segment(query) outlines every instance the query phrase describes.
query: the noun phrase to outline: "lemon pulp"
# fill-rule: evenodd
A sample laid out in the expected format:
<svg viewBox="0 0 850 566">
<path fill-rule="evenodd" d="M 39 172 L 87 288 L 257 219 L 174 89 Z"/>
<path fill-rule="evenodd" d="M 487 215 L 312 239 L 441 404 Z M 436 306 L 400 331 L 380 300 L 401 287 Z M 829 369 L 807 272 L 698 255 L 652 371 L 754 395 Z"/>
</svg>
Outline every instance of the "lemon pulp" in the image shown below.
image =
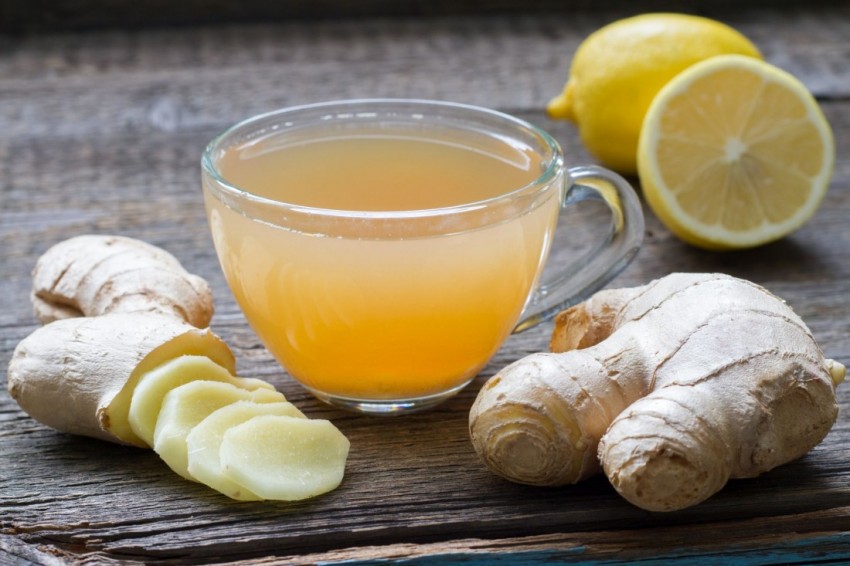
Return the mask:
<svg viewBox="0 0 850 566">
<path fill-rule="evenodd" d="M 725 55 L 711 58 L 685 70 L 666 85 L 651 104 L 642 128 L 638 152 L 638 170 L 647 202 L 664 224 L 686 242 L 709 249 L 728 249 L 751 247 L 781 238 L 803 225 L 814 213 L 826 192 L 834 164 L 834 143 L 830 129 L 814 98 L 796 78 L 765 62 L 748 57 Z"/>
</svg>

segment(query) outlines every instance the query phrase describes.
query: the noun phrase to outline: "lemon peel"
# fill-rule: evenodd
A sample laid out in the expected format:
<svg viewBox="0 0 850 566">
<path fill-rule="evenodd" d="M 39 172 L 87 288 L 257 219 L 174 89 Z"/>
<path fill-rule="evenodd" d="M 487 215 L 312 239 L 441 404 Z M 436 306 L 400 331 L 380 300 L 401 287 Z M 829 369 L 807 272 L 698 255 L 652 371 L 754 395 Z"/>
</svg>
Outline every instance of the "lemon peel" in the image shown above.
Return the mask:
<svg viewBox="0 0 850 566">
<path fill-rule="evenodd" d="M 645 113 L 656 93 L 672 78 L 690 65 L 715 55 L 733 53 L 762 58 L 759 50 L 742 34 L 723 23 L 699 16 L 671 13 L 649 13 L 616 21 L 597 30 L 584 40 L 575 53 L 567 81 L 562 92 L 548 103 L 547 112 L 551 118 L 569 120 L 577 125 L 582 142 L 589 152 L 603 164 L 624 174 L 634 174 L 637 169 L 637 144 Z"/>
</svg>

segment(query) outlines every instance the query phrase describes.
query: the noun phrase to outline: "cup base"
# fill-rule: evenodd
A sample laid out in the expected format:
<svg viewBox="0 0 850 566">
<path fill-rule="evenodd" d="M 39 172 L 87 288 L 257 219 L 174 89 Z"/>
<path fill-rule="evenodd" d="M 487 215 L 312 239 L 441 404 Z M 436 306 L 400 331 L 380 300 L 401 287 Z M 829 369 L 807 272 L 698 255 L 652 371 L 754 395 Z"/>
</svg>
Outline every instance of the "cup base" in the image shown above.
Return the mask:
<svg viewBox="0 0 850 566">
<path fill-rule="evenodd" d="M 440 404 L 455 395 L 468 385 L 472 379 L 452 389 L 437 394 L 413 398 L 393 399 L 366 399 L 352 398 L 330 394 L 303 386 L 318 399 L 330 405 L 354 412 L 364 414 L 376 416 L 400 416 L 432 408 Z"/>
</svg>

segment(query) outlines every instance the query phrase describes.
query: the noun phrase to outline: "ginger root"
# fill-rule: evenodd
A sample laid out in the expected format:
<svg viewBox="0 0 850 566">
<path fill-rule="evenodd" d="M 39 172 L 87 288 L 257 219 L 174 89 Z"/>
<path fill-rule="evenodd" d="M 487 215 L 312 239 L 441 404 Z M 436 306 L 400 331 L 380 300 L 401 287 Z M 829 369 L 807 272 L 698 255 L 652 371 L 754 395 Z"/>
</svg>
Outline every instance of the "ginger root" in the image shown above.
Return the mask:
<svg viewBox="0 0 850 566">
<path fill-rule="evenodd" d="M 199 329 L 173 317 L 138 313 L 118 313 L 101 316 L 58 320 L 37 329 L 17 345 L 10 362 L 7 375 L 9 392 L 23 410 L 37 420 L 59 431 L 148 448 L 148 443 L 133 430 L 128 418 L 134 389 L 140 378 L 178 356 L 205 356 L 231 374 L 235 372 L 235 358 L 227 345 L 208 329 Z"/>
<path fill-rule="evenodd" d="M 214 309 L 208 284 L 200 277 L 187 273 L 172 255 L 141 241 L 115 236 L 80 236 L 53 246 L 37 261 L 31 297 L 37 318 L 46 324 L 20 342 L 13 353 L 7 373 L 9 393 L 30 416 L 57 430 L 140 447 L 152 447 L 174 471 L 190 480 L 200 479 L 191 476 L 188 437 L 198 428 L 192 440 L 207 451 L 221 448 L 231 429 L 250 424 L 233 447 L 220 455 L 206 453 L 200 459 L 207 485 L 235 499 L 301 499 L 335 489 L 342 479 L 348 452 L 348 441 L 330 422 L 321 420 L 306 426 L 289 420 L 253 423 L 253 419 L 267 414 L 248 415 L 225 430 L 222 422 L 199 426 L 220 408 L 246 401 L 288 406 L 283 395 L 261 380 L 236 377 L 234 356 L 228 346 L 207 328 Z M 294 406 L 281 413 L 308 420 Z M 287 446 L 281 446 L 276 434 L 292 437 Z M 250 485 L 243 485 L 228 469 L 232 468 Z M 254 486 L 274 488 L 255 495 Z M 276 457 L 256 459 L 256 454 L 268 452 Z M 282 473 L 293 475 L 292 479 L 278 477 Z"/>
<path fill-rule="evenodd" d="M 806 454 L 826 436 L 838 415 L 834 388 L 844 379 L 844 365 L 825 358 L 805 324 L 783 301 L 754 283 L 719 274 L 672 274 L 641 287 L 601 291 L 583 303 L 562 312 L 556 320 L 549 353 L 532 354 L 506 367 L 484 385 L 470 412 L 470 435 L 476 451 L 493 472 L 518 483 L 552 486 L 575 483 L 598 473 L 601 467 L 617 491 L 630 502 L 649 511 L 673 511 L 700 503 L 721 489 L 730 478 L 751 478 Z"/>
<path fill-rule="evenodd" d="M 207 282 L 199 276 L 188 273 L 174 256 L 162 249 L 136 239 L 118 236 L 82 235 L 60 242 L 48 250 L 39 258 L 33 273 L 33 288 L 31 298 L 37 318 L 43 323 L 66 318 L 132 312 L 159 313 L 177 317 L 199 328 L 208 327 L 213 313 L 212 295 Z"/>
</svg>

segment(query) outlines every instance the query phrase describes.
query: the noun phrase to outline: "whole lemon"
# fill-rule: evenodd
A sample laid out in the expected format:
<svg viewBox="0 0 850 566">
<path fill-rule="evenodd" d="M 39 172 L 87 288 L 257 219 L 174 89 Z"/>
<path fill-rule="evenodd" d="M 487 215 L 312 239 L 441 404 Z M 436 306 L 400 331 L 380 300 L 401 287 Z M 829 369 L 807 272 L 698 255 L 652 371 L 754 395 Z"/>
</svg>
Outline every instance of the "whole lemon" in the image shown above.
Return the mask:
<svg viewBox="0 0 850 566">
<path fill-rule="evenodd" d="M 551 117 L 567 119 L 578 125 L 580 138 L 588 151 L 603 164 L 624 174 L 635 174 L 637 169 L 637 149 L 641 126 L 648 107 L 659 90 L 678 73 L 695 63 L 719 54 L 738 54 L 761 58 L 760 52 L 747 38 L 727 25 L 711 19 L 691 15 L 670 13 L 649 13 L 616 21 L 597 30 L 582 42 L 575 54 L 567 82 L 562 93 L 548 103 L 547 112 Z"/>
</svg>

